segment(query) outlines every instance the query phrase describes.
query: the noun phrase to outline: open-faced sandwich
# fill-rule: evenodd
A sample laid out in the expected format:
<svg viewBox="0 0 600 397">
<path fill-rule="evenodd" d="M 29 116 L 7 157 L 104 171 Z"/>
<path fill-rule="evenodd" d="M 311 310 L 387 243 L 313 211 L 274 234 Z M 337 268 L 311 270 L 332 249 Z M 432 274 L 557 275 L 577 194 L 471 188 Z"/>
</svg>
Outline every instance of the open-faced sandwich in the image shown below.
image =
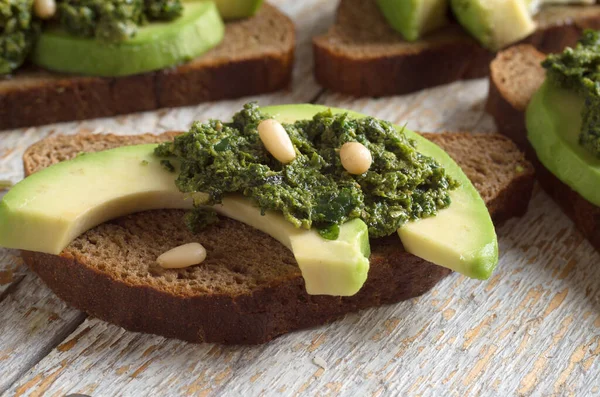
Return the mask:
<svg viewBox="0 0 600 397">
<path fill-rule="evenodd" d="M 0 130 L 58 122 L 116 115 L 159 108 L 190 105 L 205 101 L 253 95 L 285 88 L 291 81 L 295 41 L 294 27 L 289 18 L 270 5 L 257 0 L 3 0 L 0 4 Z"/>
<path fill-rule="evenodd" d="M 498 245 L 494 224 L 524 213 L 532 190 L 533 168 L 509 139 L 495 134 L 419 134 L 387 122 L 348 111 L 313 105 L 292 105 L 261 108 L 249 103 L 228 122 L 216 120 L 194 124 L 188 132 L 123 137 L 108 135 L 53 136 L 33 146 L 23 156 L 27 178 L 13 187 L 0 202 L 0 246 L 21 249 L 26 263 L 66 302 L 88 313 L 131 330 L 153 333 L 195 342 L 261 343 L 295 329 L 323 324 L 351 311 L 407 299 L 425 293 L 453 270 L 476 279 L 488 279 L 498 262 Z"/>
<path fill-rule="evenodd" d="M 486 76 L 495 51 L 517 42 L 531 43 L 543 52 L 557 52 L 569 45 L 574 45 L 583 28 L 600 28 L 600 5 L 595 5 L 595 0 L 341 0 L 335 23 L 327 33 L 314 39 L 315 75 L 320 84 L 334 91 L 356 96 L 382 96 L 402 94 L 459 80 Z"/>
<path fill-rule="evenodd" d="M 487 109 L 494 117 L 500 131 L 514 139 L 525 150 L 536 165 L 540 182 L 545 189 L 571 218 L 575 224 L 596 248 L 600 250 L 600 191 L 597 187 L 600 176 L 600 133 L 598 121 L 600 114 L 600 76 L 599 72 L 600 58 L 600 32 L 586 31 L 576 46 L 567 49 L 562 53 L 546 56 L 529 46 L 519 46 L 500 53 L 491 65 L 490 92 Z"/>
</svg>

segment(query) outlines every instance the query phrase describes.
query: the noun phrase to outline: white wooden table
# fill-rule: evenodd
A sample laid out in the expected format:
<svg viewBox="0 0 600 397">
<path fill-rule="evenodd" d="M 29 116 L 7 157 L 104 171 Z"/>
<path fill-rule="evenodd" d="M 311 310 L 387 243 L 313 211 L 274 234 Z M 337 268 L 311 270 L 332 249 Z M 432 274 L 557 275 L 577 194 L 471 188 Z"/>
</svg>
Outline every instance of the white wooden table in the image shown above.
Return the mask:
<svg viewBox="0 0 600 397">
<path fill-rule="evenodd" d="M 155 396 L 197 395 L 201 396 L 308 395 L 380 396 L 385 395 L 503 395 L 600 395 L 600 257 L 547 195 L 537 189 L 528 214 L 523 219 L 513 220 L 498 230 L 501 252 L 500 265 L 489 282 L 472 281 L 455 273 L 427 294 L 411 301 L 349 315 L 330 325 L 286 335 L 266 345 L 253 347 L 232 347 L 200 345 L 129 332 L 67 307 L 33 274 L 25 268 L 15 252 L 0 249 L 0 394 L 11 396 L 63 396 L 74 392 L 98 396 L 126 395 Z M 297 22 L 299 37 L 295 83 L 291 91 L 254 98 L 262 104 L 312 102 L 354 109 L 423 131 L 462 130 L 490 132 L 495 130 L 491 118 L 482 111 L 488 84 L 483 80 L 458 83 L 402 97 L 357 100 L 323 91 L 313 81 L 310 37 L 324 31 L 332 22 L 335 0 L 282 0 L 275 2 Z M 28 145 L 52 133 L 74 133 L 81 130 L 130 134 L 187 128 L 193 120 L 230 116 L 246 99 L 127 116 L 3 132 L 0 136 L 0 180 L 17 181 L 22 178 L 21 155 Z"/>
</svg>

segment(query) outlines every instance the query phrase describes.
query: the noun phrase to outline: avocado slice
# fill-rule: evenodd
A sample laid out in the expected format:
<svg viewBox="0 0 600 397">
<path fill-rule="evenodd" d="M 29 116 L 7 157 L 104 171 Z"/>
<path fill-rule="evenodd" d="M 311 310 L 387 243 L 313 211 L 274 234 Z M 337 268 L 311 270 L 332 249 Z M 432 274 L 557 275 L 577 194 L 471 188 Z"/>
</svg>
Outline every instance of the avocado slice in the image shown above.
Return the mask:
<svg viewBox="0 0 600 397">
<path fill-rule="evenodd" d="M 390 25 L 404 37 L 408 41 L 416 41 L 424 35 L 441 27 L 447 24 L 448 0 L 377 0 L 377 4 Z"/>
<path fill-rule="evenodd" d="M 508 45 L 518 41 L 528 36 L 536 29 L 536 25 L 524 0 L 450 0 L 453 12 L 460 24 L 476 39 L 485 47 L 491 50 L 496 51 Z"/>
<path fill-rule="evenodd" d="M 593 204 L 600 205 L 600 191 L 597 187 L 600 182 L 600 159 L 596 158 L 579 143 L 579 137 L 581 132 L 582 114 L 584 99 L 574 92 L 559 87 L 550 81 L 546 80 L 534 95 L 526 111 L 526 123 L 529 139 L 541 163 L 560 180 Z"/>
<path fill-rule="evenodd" d="M 264 0 L 213 0 L 216 4 L 221 16 L 225 20 L 230 20 L 246 18 L 255 15 L 260 8 Z"/>
<path fill-rule="evenodd" d="M 369 268 L 370 245 L 367 226 L 361 219 L 354 219 L 342 225 L 340 229 L 340 234 L 337 240 L 327 240 L 321 237 L 316 230 L 298 229 L 280 215 L 268 212 L 264 215 L 245 198 L 237 196 L 223 198 L 222 204 L 214 208 L 221 214 L 249 225 L 270 235 L 292 251 L 298 264 L 303 276 L 307 293 L 314 295 L 352 296 L 358 292 L 366 280 Z"/>
<path fill-rule="evenodd" d="M 191 208 L 194 200 L 179 192 L 174 183 L 177 173 L 166 172 L 152 153 L 157 145 L 140 145 L 81 155 L 75 159 L 54 165 L 25 179 L 8 192 L 0 204 L 0 246 L 58 254 L 76 237 L 87 230 L 110 219 L 134 212 L 164 208 Z M 476 190 L 457 164 L 439 147 L 410 130 L 404 129 L 405 134 L 416 141 L 419 151 L 436 159 L 462 185 L 450 194 L 454 203 L 434 217 L 407 223 L 398 232 L 408 252 L 471 277 L 483 279 L 489 277 L 497 262 L 497 239 L 487 208 Z M 367 226 L 362 220 L 356 219 L 341 225 L 338 240 L 324 240 L 313 230 L 297 229 L 277 214 L 260 215 L 260 211 L 243 198 L 227 196 L 221 205 L 214 208 L 224 215 L 239 220 L 267 233 L 291 249 L 295 256 L 306 282 L 307 291 L 312 294 L 350 296 L 358 292 L 366 279 L 369 268 L 369 243 Z M 265 108 L 262 110 L 285 123 L 310 118 L 328 107 L 312 105 L 290 105 Z M 366 117 L 357 113 L 349 112 L 353 117 Z M 342 109 L 332 109 L 335 113 L 346 112 Z"/>
<path fill-rule="evenodd" d="M 185 3 L 183 15 L 174 21 L 164 22 L 154 22 L 140 28 L 135 37 L 116 44 L 112 43 L 104 43 L 94 39 L 73 36 L 56 27 L 45 29 L 40 36 L 31 56 L 32 62 L 47 69 L 62 72 L 86 75 L 112 77 L 131 75 L 162 69 L 188 61 L 201 55 L 220 43 L 224 36 L 224 25 L 215 4 L 209 1 L 194 1 Z"/>
<path fill-rule="evenodd" d="M 155 209 L 177 208 L 184 209 L 192 208 L 194 200 L 177 189 L 175 183 L 177 172 L 168 172 L 163 169 L 158 158 L 153 155 L 156 145 L 138 145 L 82 155 L 74 159 L 57 164 L 32 175 L 21 182 L 8 192 L 0 203 L 0 246 L 11 248 L 58 254 L 75 238 L 86 231 L 106 221 L 131 213 Z M 218 212 L 263 231 L 278 240 L 293 252 L 305 280 L 306 289 L 309 294 L 348 296 L 356 294 L 367 279 L 370 251 L 367 225 L 359 218 L 341 225 L 338 240 L 324 240 L 316 231 L 296 228 L 279 214 L 269 213 L 262 216 L 261 211 L 248 200 L 242 197 L 226 197 L 221 205 L 214 207 Z M 203 197 L 196 195 L 192 198 L 202 201 Z M 179 164 L 172 162 L 176 171 Z"/>
<path fill-rule="evenodd" d="M 406 251 L 440 266 L 446 267 L 472 278 L 485 279 L 490 277 L 498 261 L 498 244 L 495 229 L 485 203 L 471 182 L 454 160 L 442 149 L 413 131 L 397 126 L 397 130 L 403 130 L 406 135 L 416 141 L 419 152 L 435 158 L 461 186 L 457 189 L 451 192 L 452 205 L 441 211 L 434 217 L 406 223 L 397 231 Z M 269 106 L 261 109 L 280 121 L 289 123 L 299 119 L 311 118 L 315 114 L 330 108 L 316 105 Z M 348 112 L 353 117 L 361 118 L 367 116 L 342 109 L 331 108 L 334 113 Z"/>
</svg>

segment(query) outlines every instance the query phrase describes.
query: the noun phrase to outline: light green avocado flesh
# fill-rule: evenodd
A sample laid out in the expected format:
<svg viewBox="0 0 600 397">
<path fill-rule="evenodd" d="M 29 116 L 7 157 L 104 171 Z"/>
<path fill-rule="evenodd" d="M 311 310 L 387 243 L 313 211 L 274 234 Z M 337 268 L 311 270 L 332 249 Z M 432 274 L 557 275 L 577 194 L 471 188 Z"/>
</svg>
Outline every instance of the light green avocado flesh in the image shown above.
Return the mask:
<svg viewBox="0 0 600 397">
<path fill-rule="evenodd" d="M 340 234 L 337 240 L 327 240 L 321 237 L 314 229 L 308 230 L 296 228 L 281 215 L 267 212 L 264 216 L 244 198 L 234 196 L 223 199 L 222 205 L 216 206 L 216 210 L 223 215 L 247 224 L 270 235 L 292 251 L 298 264 L 303 276 L 307 293 L 315 295 L 351 296 L 358 292 L 366 280 L 369 268 L 370 245 L 367 226 L 361 219 L 355 219 L 345 223 L 340 229 Z"/>
<path fill-rule="evenodd" d="M 424 35 L 445 25 L 448 23 L 447 15 L 448 7 L 448 0 L 377 0 L 378 6 L 390 25 L 397 31 L 408 41 L 416 41 Z"/>
<path fill-rule="evenodd" d="M 166 172 L 153 154 L 156 144 L 124 147 L 107 151 L 80 155 L 74 159 L 54 165 L 28 177 L 13 187 L 0 202 L 0 246 L 54 254 L 58 254 L 75 238 L 86 231 L 108 220 L 131 213 L 155 209 L 172 208 L 192 208 L 193 200 L 185 198 L 175 186 L 175 173 Z"/>
<path fill-rule="evenodd" d="M 523 0 L 450 0 L 453 12 L 460 24 L 476 39 L 485 47 L 491 50 L 496 51 L 508 45 L 518 41 L 528 36 L 536 29 L 536 25 L 532 18 L 527 5 Z"/>
<path fill-rule="evenodd" d="M 245 18 L 252 16 L 259 10 L 264 0 L 214 0 L 223 19 L 228 20 L 238 19 Z"/>
<path fill-rule="evenodd" d="M 32 53 L 32 62 L 47 69 L 67 73 L 107 77 L 132 75 L 162 69 L 189 61 L 203 54 L 220 43 L 223 38 L 225 28 L 215 4 L 209 1 L 193 1 L 185 4 L 183 15 L 174 21 L 166 22 L 155 22 L 140 28 L 135 37 L 116 44 L 104 43 L 94 39 L 75 37 L 57 28 L 46 29 L 41 35 Z"/>
<path fill-rule="evenodd" d="M 153 154 L 156 145 L 139 145 L 82 155 L 72 160 L 57 164 L 30 176 L 11 189 L 0 203 L 0 246 L 12 248 L 58 254 L 78 235 L 108 220 L 131 213 L 160 208 L 191 208 L 194 200 L 178 191 L 174 183 L 177 173 L 166 172 Z M 440 148 L 411 131 L 405 130 L 406 134 L 416 140 L 420 151 L 435 158 L 462 186 L 452 193 L 453 204 L 433 218 L 408 223 L 398 231 L 407 251 L 439 265 L 458 271 L 472 277 L 483 279 L 489 277 L 497 262 L 497 242 L 493 226 L 485 205 L 475 189 L 456 163 Z M 222 205 L 215 207 L 220 213 L 264 231 L 292 250 L 301 270 L 309 293 L 350 297 L 358 292 L 368 277 L 370 251 L 367 225 L 357 218 L 342 225 L 339 238 L 335 240 L 324 240 L 313 230 L 296 229 L 280 215 L 268 213 L 264 216 L 246 199 L 234 196 L 225 198 Z M 328 108 L 314 105 L 289 105 L 262 109 L 284 123 L 311 117 Z M 365 117 L 357 113 L 349 112 L 356 117 Z M 332 109 L 336 112 L 345 112 L 340 109 Z"/>
<path fill-rule="evenodd" d="M 401 241 L 408 252 L 438 265 L 449 268 L 472 278 L 483 279 L 489 278 L 498 262 L 498 245 L 495 229 L 486 206 L 478 192 L 456 162 L 442 149 L 413 131 L 404 128 L 404 134 L 416 141 L 419 152 L 435 158 L 453 178 L 460 182 L 461 186 L 451 193 L 452 203 L 449 208 L 441 211 L 434 217 L 407 223 L 398 231 Z M 262 110 L 283 122 L 292 122 L 298 119 L 312 118 L 314 114 L 328 109 L 327 107 L 314 105 L 296 105 L 292 106 L 276 106 L 263 108 Z M 347 112 L 354 117 L 361 118 L 367 116 L 357 113 L 341 109 L 330 108 L 336 113 Z M 397 125 L 398 130 L 403 129 Z"/>
<path fill-rule="evenodd" d="M 600 205 L 600 161 L 580 145 L 578 141 L 581 130 L 581 115 L 584 104 L 583 99 L 571 91 L 559 87 L 547 80 L 534 95 L 526 111 L 526 123 L 529 139 L 541 163 L 560 180 L 593 204 Z"/>
</svg>

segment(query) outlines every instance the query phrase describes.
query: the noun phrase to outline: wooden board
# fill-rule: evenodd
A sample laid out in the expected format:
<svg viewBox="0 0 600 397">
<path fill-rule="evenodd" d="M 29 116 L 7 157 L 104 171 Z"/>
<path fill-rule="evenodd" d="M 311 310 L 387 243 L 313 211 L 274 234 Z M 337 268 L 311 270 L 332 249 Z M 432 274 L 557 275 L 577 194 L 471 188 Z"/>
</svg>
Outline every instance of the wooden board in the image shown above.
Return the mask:
<svg viewBox="0 0 600 397">
<path fill-rule="evenodd" d="M 267 345 L 251 347 L 230 347 L 190 344 L 155 336 L 132 333 L 95 319 L 83 319 L 82 315 L 65 307 L 31 274 L 22 269 L 0 303 L 0 374 L 7 396 L 62 395 L 79 392 L 95 396 L 130 395 L 342 395 L 346 396 L 421 395 L 501 395 L 594 395 L 600 391 L 600 265 L 600 258 L 546 194 L 537 190 L 528 213 L 523 219 L 511 221 L 498 231 L 502 255 L 495 275 L 486 283 L 451 275 L 428 294 L 410 301 L 350 315 L 330 325 L 286 335 Z M 312 62 L 308 37 L 323 31 L 331 20 L 335 2 L 324 0 L 297 1 L 283 0 L 276 2 L 297 21 L 300 43 L 294 91 L 259 98 L 262 104 L 311 101 L 357 110 L 423 131 L 493 131 L 496 127 L 482 109 L 488 86 L 485 81 L 462 82 L 401 97 L 357 100 L 328 93 L 321 95 L 310 74 Z M 129 116 L 4 133 L 0 142 L 0 154 L 10 152 L 0 164 L 0 179 L 18 180 L 22 174 L 19 157 L 26 146 L 53 131 L 72 133 L 81 128 L 128 133 L 184 128 L 193 120 L 229 116 L 244 100 Z M 6 268 L 15 255 L 0 252 L 0 261 Z M 35 323 L 43 325 L 26 337 L 21 336 Z M 25 313 L 28 307 L 38 308 L 34 320 Z M 8 346 L 14 353 L 2 355 Z M 14 373 L 19 379 L 9 386 Z"/>
</svg>

